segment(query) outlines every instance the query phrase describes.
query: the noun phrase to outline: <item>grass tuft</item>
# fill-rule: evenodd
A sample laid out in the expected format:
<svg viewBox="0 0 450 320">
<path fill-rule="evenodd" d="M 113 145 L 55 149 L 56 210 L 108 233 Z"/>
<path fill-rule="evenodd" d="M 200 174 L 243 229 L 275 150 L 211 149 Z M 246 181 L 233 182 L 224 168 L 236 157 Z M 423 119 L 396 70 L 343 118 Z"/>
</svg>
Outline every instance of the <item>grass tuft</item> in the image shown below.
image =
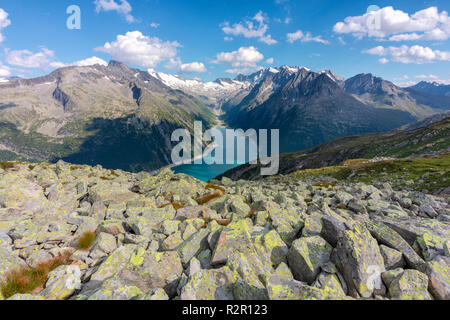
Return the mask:
<svg viewBox="0 0 450 320">
<path fill-rule="evenodd" d="M 159 208 L 162 208 L 172 205 L 175 210 L 178 210 L 183 208 L 186 206 L 182 203 L 178 202 L 168 202 L 170 203 L 166 203 L 160 206 Z"/>
<path fill-rule="evenodd" d="M 78 240 L 76 247 L 77 249 L 82 250 L 89 250 L 92 246 L 96 238 L 96 233 L 91 231 L 87 231 L 83 233 Z"/>
<path fill-rule="evenodd" d="M 41 263 L 34 267 L 17 268 L 10 271 L 6 274 L 5 279 L 0 285 L 0 290 L 5 299 L 7 299 L 17 294 L 22 294 L 31 293 L 37 290 L 42 289 L 47 281 L 49 273 L 62 265 L 67 265 L 71 263 L 71 254 L 68 252 Z"/>
<path fill-rule="evenodd" d="M 15 162 L 0 162 L 0 168 L 5 170 L 14 168 L 15 166 Z"/>
</svg>

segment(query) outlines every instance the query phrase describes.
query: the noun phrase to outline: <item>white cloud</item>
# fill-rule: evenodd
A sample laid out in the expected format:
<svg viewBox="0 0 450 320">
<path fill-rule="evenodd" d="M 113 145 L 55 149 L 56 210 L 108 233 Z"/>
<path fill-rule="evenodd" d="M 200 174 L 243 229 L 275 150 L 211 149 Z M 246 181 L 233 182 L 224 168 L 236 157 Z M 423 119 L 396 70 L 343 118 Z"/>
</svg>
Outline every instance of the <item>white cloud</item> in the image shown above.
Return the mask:
<svg viewBox="0 0 450 320">
<path fill-rule="evenodd" d="M 242 47 L 235 51 L 229 52 L 222 52 L 216 55 L 216 59 L 212 63 L 226 63 L 230 64 L 234 68 L 226 70 L 227 73 L 244 73 L 254 71 L 261 69 L 257 64 L 264 59 L 264 55 L 258 51 L 255 47 L 251 46 L 249 47 Z"/>
<path fill-rule="evenodd" d="M 385 64 L 389 63 L 389 60 L 385 58 L 382 58 L 378 60 L 380 62 L 378 63 Z"/>
<path fill-rule="evenodd" d="M 195 62 L 183 64 L 180 58 L 176 57 L 169 60 L 164 66 L 167 69 L 176 70 L 180 73 L 202 73 L 207 72 L 207 70 L 204 64 L 200 62 Z"/>
<path fill-rule="evenodd" d="M 0 32 L 5 28 L 9 26 L 11 23 L 11 22 L 8 18 L 8 13 L 1 8 L 0 9 Z M 0 35 L 0 44 L 4 39 L 4 37 L 1 32 Z"/>
<path fill-rule="evenodd" d="M 345 40 L 341 37 L 338 37 L 339 42 L 343 45 L 347 45 L 346 44 Z"/>
<path fill-rule="evenodd" d="M 264 62 L 269 65 L 270 65 L 274 63 L 274 58 L 269 58 Z"/>
<path fill-rule="evenodd" d="M 234 40 L 233 37 L 225 36 L 224 39 L 226 41 L 233 41 Z"/>
<path fill-rule="evenodd" d="M 102 59 L 95 56 L 93 56 L 93 57 L 78 61 L 73 63 L 72 65 L 79 66 L 89 66 L 99 64 L 97 65 L 107 66 L 108 64 L 107 62 Z"/>
<path fill-rule="evenodd" d="M 428 75 L 421 74 L 423 75 L 416 75 L 415 78 L 418 79 L 430 79 L 437 80 L 440 78 L 437 76 L 432 74 Z"/>
<path fill-rule="evenodd" d="M 36 69 L 40 69 L 44 71 L 47 71 L 52 68 L 58 68 L 66 65 L 53 59 L 55 56 L 54 51 L 48 49 L 42 46 L 39 52 L 34 53 L 28 50 L 19 50 L 7 51 L 6 61 L 9 65 L 16 66 L 24 68 Z"/>
<path fill-rule="evenodd" d="M 159 23 L 153 22 L 150 24 L 150 27 L 155 28 L 157 28 L 161 25 Z"/>
<path fill-rule="evenodd" d="M 321 38 L 320 36 L 314 36 L 309 32 L 304 33 L 304 32 L 300 30 L 296 31 L 297 32 L 287 34 L 287 42 L 292 43 L 293 43 L 298 40 L 302 42 L 316 42 L 324 44 L 330 44 L 330 42 Z"/>
<path fill-rule="evenodd" d="M 403 63 L 407 64 L 412 63 L 418 64 L 431 63 L 438 61 L 450 61 L 450 52 L 442 51 L 438 50 L 434 50 L 428 47 L 424 47 L 416 45 L 410 47 L 405 45 L 398 47 L 388 47 L 378 46 L 368 50 L 362 52 L 373 55 L 384 56 L 389 56 L 392 61 L 397 62 Z"/>
<path fill-rule="evenodd" d="M 10 76 L 11 74 L 11 72 L 10 68 L 4 65 L 0 62 L 0 81 L 5 80 L 5 78 Z"/>
<path fill-rule="evenodd" d="M 269 45 L 275 44 L 278 42 L 272 38 L 270 34 L 267 34 L 268 28 L 265 17 L 262 11 L 259 11 L 254 17 L 249 20 L 246 20 L 242 22 L 236 23 L 231 26 L 229 22 L 224 22 L 221 26 L 225 34 L 229 35 L 238 36 L 242 35 L 246 38 L 258 38 L 258 40 L 265 43 Z"/>
<path fill-rule="evenodd" d="M 105 43 L 103 47 L 96 48 L 95 50 L 106 53 L 112 56 L 112 58 L 132 65 L 136 65 L 148 68 L 153 68 L 160 63 L 164 61 L 169 61 L 177 56 L 177 48 L 182 46 L 178 42 L 174 41 L 173 42 L 167 41 L 165 42 L 156 37 L 152 38 L 144 35 L 139 31 L 134 31 L 132 32 L 128 32 L 124 35 L 118 35 L 115 41 Z"/>
<path fill-rule="evenodd" d="M 336 33 L 343 34 L 351 34 L 356 37 L 361 38 L 365 36 L 377 38 L 392 41 L 430 40 L 435 41 L 443 41 L 450 38 L 450 18 L 446 11 L 439 12 L 438 7 L 432 7 L 416 12 L 411 15 L 401 10 L 395 10 L 393 7 L 389 6 L 378 10 L 368 12 L 361 16 L 348 17 L 342 22 L 338 22 L 333 29 Z"/>
<path fill-rule="evenodd" d="M 117 0 L 118 2 L 114 0 L 95 0 L 94 3 L 96 6 L 96 12 L 98 13 L 102 11 L 115 11 L 125 17 L 126 21 L 130 23 L 135 21 L 135 19 L 131 14 L 132 8 L 128 1 L 124 0 Z"/>
<path fill-rule="evenodd" d="M 180 72 L 183 73 L 202 73 L 207 72 L 207 70 L 204 64 L 199 62 L 191 62 L 193 63 L 182 64 L 180 67 Z"/>
</svg>

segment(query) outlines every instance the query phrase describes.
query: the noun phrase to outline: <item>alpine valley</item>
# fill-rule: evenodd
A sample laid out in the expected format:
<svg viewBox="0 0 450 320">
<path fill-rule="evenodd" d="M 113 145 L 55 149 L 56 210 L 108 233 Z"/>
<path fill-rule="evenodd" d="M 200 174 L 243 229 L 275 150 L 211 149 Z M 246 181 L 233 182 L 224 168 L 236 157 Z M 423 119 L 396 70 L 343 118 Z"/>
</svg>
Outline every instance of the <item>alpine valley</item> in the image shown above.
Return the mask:
<svg viewBox="0 0 450 320">
<path fill-rule="evenodd" d="M 312 147 L 337 138 L 352 135 L 388 131 L 450 109 L 450 96 L 442 91 L 421 87 L 402 88 L 370 74 L 360 74 L 346 80 L 329 70 L 314 72 L 304 67 L 282 67 L 264 69 L 249 75 L 240 75 L 233 79 L 222 78 L 212 82 L 188 79 L 176 75 L 133 69 L 117 61 L 111 61 L 107 66 L 99 65 L 60 68 L 46 76 L 33 79 L 12 79 L 0 84 L 0 157 L 2 161 L 20 160 L 56 162 L 60 159 L 76 164 L 101 165 L 106 168 L 133 171 L 154 170 L 170 164 L 170 155 L 173 144 L 170 140 L 172 131 L 177 128 L 185 128 L 192 132 L 194 120 L 202 120 L 206 129 L 216 125 L 219 119 L 232 128 L 280 129 L 280 152 L 293 152 Z"/>
</svg>

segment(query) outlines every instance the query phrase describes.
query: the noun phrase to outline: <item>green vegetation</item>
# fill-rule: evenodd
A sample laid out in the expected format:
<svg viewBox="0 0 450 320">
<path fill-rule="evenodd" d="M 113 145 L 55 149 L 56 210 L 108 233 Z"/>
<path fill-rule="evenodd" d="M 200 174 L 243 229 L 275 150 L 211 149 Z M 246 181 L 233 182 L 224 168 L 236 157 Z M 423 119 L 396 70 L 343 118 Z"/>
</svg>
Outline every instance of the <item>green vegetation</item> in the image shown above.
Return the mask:
<svg viewBox="0 0 450 320">
<path fill-rule="evenodd" d="M 97 236 L 95 232 L 89 231 L 85 231 L 78 240 L 76 247 L 80 250 L 89 250 L 92 246 Z"/>
<path fill-rule="evenodd" d="M 0 291 L 6 300 L 16 294 L 20 294 L 31 293 L 36 290 L 42 289 L 47 281 L 50 272 L 62 265 L 66 265 L 71 264 L 70 253 L 66 252 L 65 253 L 56 257 L 40 263 L 34 267 L 27 267 L 14 269 L 7 273 L 4 281 L 0 285 Z"/>
<path fill-rule="evenodd" d="M 426 190 L 432 193 L 449 186 L 450 182 L 450 156 L 447 154 L 439 156 L 426 158 L 406 159 L 395 159 L 376 161 L 372 161 L 364 159 L 359 159 L 346 161 L 338 166 L 327 167 L 318 169 L 311 169 L 295 172 L 289 175 L 294 178 L 309 179 L 315 180 L 319 179 L 332 178 L 340 181 L 357 182 L 362 182 L 368 184 L 372 184 L 378 182 L 388 182 L 397 188 L 408 188 L 419 191 Z M 315 185 L 323 186 L 319 183 Z"/>
</svg>

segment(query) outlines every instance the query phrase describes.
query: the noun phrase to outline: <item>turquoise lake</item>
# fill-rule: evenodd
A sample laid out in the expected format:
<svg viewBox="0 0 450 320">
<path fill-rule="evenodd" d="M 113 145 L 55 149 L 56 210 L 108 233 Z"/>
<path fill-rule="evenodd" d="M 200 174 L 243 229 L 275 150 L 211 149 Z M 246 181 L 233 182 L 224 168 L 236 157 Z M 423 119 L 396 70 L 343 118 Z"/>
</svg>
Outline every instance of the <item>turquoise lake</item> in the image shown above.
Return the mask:
<svg viewBox="0 0 450 320">
<path fill-rule="evenodd" d="M 176 173 L 183 173 L 194 177 L 202 181 L 208 181 L 227 171 L 243 164 L 246 162 L 238 162 L 236 158 L 237 156 L 236 148 L 235 146 L 234 158 L 232 159 L 227 158 L 226 149 L 226 138 L 225 140 L 223 153 L 224 155 L 224 164 L 212 164 L 210 165 L 205 163 L 205 159 L 211 158 L 214 156 L 214 152 L 203 158 L 202 164 L 185 164 L 174 167 L 171 169 Z M 224 133 L 226 129 L 224 128 L 218 129 Z M 248 155 L 246 155 L 247 161 L 248 159 Z"/>
</svg>

